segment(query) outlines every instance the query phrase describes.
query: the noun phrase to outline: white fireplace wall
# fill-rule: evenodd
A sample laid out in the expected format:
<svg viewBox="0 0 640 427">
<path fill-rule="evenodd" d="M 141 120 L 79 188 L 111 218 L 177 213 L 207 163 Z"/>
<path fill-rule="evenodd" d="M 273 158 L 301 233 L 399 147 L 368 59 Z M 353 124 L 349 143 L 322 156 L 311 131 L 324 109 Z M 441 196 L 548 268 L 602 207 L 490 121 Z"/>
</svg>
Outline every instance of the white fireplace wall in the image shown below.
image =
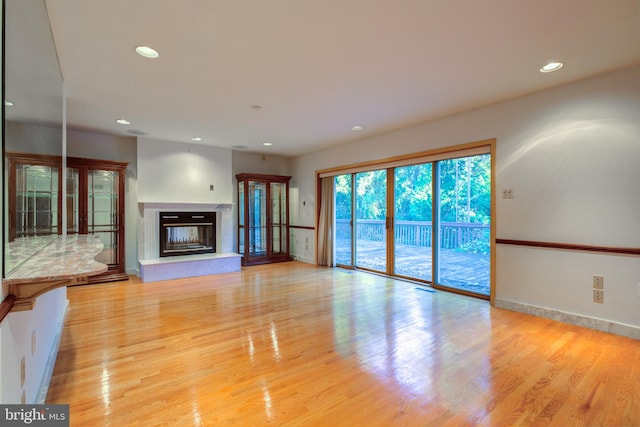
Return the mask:
<svg viewBox="0 0 640 427">
<path fill-rule="evenodd" d="M 232 174 L 232 150 L 197 144 L 192 144 L 173 142 L 141 137 L 137 140 L 138 178 L 138 202 L 204 203 L 233 203 L 233 192 L 234 178 Z"/>
<path fill-rule="evenodd" d="M 159 219 L 158 215 L 160 211 L 216 211 L 216 254 L 232 253 L 235 231 L 233 216 L 233 191 L 234 179 L 232 173 L 232 150 L 197 144 L 189 144 L 139 137 L 137 141 L 137 184 L 139 220 L 138 225 L 138 260 L 150 260 L 159 258 Z"/>
</svg>

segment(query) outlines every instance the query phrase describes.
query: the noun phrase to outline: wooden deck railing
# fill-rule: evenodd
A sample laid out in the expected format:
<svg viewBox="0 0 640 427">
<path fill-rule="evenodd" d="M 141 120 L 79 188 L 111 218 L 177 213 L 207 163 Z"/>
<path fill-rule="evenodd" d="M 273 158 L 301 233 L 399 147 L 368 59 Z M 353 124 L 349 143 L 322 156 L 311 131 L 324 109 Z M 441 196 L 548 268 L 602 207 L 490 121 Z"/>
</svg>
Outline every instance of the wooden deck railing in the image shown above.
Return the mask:
<svg viewBox="0 0 640 427">
<path fill-rule="evenodd" d="M 442 222 L 440 233 L 440 246 L 445 249 L 458 249 L 469 245 L 478 244 L 485 242 L 488 248 L 490 229 L 489 225 L 470 223 L 464 223 Z M 432 245 L 432 221 L 395 221 L 395 243 L 427 247 Z M 385 220 L 357 220 L 356 238 L 360 240 L 377 241 L 383 241 L 385 233 Z M 336 239 L 350 238 L 350 220 L 336 219 Z"/>
</svg>

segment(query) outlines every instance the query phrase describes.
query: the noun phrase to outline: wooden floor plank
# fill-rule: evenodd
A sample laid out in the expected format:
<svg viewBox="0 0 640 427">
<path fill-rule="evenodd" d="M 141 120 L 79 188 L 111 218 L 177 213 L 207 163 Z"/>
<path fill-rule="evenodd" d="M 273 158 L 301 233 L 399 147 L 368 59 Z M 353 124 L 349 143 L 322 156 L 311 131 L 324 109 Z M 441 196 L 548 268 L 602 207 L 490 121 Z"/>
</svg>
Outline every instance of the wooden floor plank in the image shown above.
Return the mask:
<svg viewBox="0 0 640 427">
<path fill-rule="evenodd" d="M 142 284 L 136 277 L 124 282 L 68 288 L 70 306 L 47 399 L 48 403 L 70 403 L 71 426 L 198 426 L 202 425 L 389 426 L 624 425 L 640 425 L 640 341 L 492 307 L 486 301 L 440 291 L 434 293 L 417 290 L 414 284 L 365 273 L 315 267 L 297 262 L 243 268 L 241 272 Z"/>
</svg>

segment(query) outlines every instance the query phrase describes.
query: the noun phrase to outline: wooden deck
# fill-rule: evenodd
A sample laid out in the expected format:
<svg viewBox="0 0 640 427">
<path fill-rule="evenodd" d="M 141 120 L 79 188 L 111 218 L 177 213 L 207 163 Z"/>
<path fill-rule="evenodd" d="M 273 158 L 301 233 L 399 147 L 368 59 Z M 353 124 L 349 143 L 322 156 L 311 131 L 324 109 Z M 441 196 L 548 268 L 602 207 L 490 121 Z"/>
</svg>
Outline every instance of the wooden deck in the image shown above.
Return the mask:
<svg viewBox="0 0 640 427">
<path fill-rule="evenodd" d="M 243 268 L 241 272 L 142 284 L 137 278 L 122 282 L 68 288 L 69 309 L 46 403 L 70 404 L 70 426 L 369 426 L 374 427 L 491 426 L 640 426 L 640 341 L 493 307 L 485 300 L 439 291 L 425 293 L 410 283 L 355 271 L 315 267 L 298 261 Z"/>
<path fill-rule="evenodd" d="M 442 249 L 440 260 L 440 285 L 463 290 L 483 295 L 490 295 L 490 255 L 466 253 L 448 249 Z M 396 245 L 395 274 L 425 280 L 432 281 L 432 259 L 430 247 L 407 245 Z M 386 251 L 384 242 L 364 241 L 358 249 L 358 262 L 360 266 L 383 272 L 386 272 Z M 339 239 L 336 243 L 336 259 L 348 259 L 348 242 Z"/>
</svg>

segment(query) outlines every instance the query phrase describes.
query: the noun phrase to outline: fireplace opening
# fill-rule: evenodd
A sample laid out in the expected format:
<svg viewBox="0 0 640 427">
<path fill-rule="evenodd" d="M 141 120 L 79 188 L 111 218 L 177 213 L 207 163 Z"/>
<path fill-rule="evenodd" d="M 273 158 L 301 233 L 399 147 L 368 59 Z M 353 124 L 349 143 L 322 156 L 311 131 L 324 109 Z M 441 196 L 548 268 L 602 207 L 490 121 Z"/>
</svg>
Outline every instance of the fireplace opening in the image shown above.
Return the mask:
<svg viewBox="0 0 640 427">
<path fill-rule="evenodd" d="M 210 253 L 215 253 L 216 249 L 216 212 L 160 212 L 160 257 L 177 256 Z"/>
</svg>

